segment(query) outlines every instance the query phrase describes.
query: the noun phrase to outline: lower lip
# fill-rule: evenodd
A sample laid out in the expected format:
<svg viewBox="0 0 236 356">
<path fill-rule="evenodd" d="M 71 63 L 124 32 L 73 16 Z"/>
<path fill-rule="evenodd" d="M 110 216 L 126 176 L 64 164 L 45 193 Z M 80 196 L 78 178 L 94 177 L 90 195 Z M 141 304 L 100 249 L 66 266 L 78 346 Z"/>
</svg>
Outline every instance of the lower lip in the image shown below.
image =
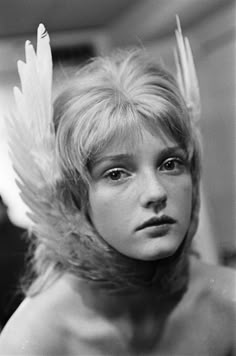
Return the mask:
<svg viewBox="0 0 236 356">
<path fill-rule="evenodd" d="M 166 235 L 170 230 L 171 229 L 171 225 L 169 224 L 164 224 L 162 225 L 155 225 L 144 228 L 143 231 L 145 231 L 150 237 L 155 238 L 161 237 Z"/>
</svg>

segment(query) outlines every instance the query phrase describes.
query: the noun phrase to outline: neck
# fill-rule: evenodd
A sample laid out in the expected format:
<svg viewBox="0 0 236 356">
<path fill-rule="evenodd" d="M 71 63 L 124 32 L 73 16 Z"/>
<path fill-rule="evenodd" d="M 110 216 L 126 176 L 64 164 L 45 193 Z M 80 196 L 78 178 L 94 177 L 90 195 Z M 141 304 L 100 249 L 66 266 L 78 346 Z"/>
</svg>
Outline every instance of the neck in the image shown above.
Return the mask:
<svg viewBox="0 0 236 356">
<path fill-rule="evenodd" d="M 119 293 L 112 293 L 101 287 L 95 283 L 91 284 L 72 275 L 68 275 L 71 286 L 80 297 L 84 307 L 96 317 L 103 317 L 117 329 L 120 336 L 127 344 L 131 350 L 146 353 L 151 350 L 161 338 L 164 328 L 170 314 L 182 298 L 187 288 L 188 282 L 188 264 L 186 260 L 179 272 L 179 278 L 176 277 L 172 278 L 168 269 L 164 279 L 160 282 L 160 274 L 165 272 L 163 267 L 156 271 L 155 280 L 157 281 L 153 285 L 137 290 L 132 289 L 127 292 L 123 291 Z"/>
<path fill-rule="evenodd" d="M 134 319 L 139 318 L 143 318 L 154 311 L 158 314 L 162 314 L 164 309 L 167 312 L 171 307 L 179 301 L 186 290 L 188 285 L 189 269 L 188 257 L 184 255 L 182 258 L 174 263 L 173 259 L 168 259 L 161 261 L 157 261 L 155 267 L 155 272 L 152 276 L 152 282 L 142 286 L 138 283 L 136 288 L 132 285 L 131 289 L 127 283 L 127 288 L 117 289 L 111 289 L 109 283 L 93 282 L 79 278 L 73 274 L 69 274 L 70 283 L 75 291 L 79 294 L 83 301 L 84 305 L 100 314 L 110 318 L 115 318 L 124 315 L 129 315 L 129 317 Z"/>
</svg>

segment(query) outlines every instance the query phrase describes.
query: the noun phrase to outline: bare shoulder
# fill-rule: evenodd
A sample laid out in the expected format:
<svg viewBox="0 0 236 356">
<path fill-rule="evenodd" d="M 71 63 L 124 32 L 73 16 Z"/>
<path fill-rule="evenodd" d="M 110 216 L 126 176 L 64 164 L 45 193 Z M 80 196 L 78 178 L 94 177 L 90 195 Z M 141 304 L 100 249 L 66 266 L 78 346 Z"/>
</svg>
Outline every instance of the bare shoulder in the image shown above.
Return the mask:
<svg viewBox="0 0 236 356">
<path fill-rule="evenodd" d="M 44 308 L 43 303 L 40 309 L 40 303 L 30 299 L 25 299 L 10 319 L 4 328 L 0 336 L 0 354 L 5 356 L 10 355 L 22 355 L 27 356 L 40 355 L 58 355 L 63 354 L 63 350 L 64 346 L 63 341 L 63 329 L 58 322 L 55 322 L 54 317 L 52 312 L 47 311 L 47 308 Z"/>
<path fill-rule="evenodd" d="M 66 306 L 68 304 L 68 298 L 60 283 L 56 283 L 55 286 L 31 298 L 26 298 L 12 316 L 0 334 L 0 354 L 5 356 L 9 355 L 13 356 L 14 355 L 35 356 L 40 355 L 63 355 L 68 354 L 68 347 L 67 332 L 68 326 L 66 322 L 66 317 L 67 313 Z"/>
<path fill-rule="evenodd" d="M 204 262 L 196 259 L 192 259 L 191 264 L 192 275 L 192 279 L 204 290 L 208 290 L 210 296 L 214 297 L 231 306 L 236 313 L 236 271 L 233 269 L 219 265 L 211 265 Z"/>
<path fill-rule="evenodd" d="M 231 354 L 236 354 L 236 274 L 235 270 L 226 267 L 214 265 L 210 265 L 198 260 L 192 261 L 190 291 L 192 303 L 192 309 L 196 309 L 195 319 L 199 318 L 199 327 L 201 327 L 205 334 L 209 333 L 209 339 L 214 339 L 215 346 L 221 340 L 219 347 L 223 347 L 223 345 L 230 350 Z"/>
<path fill-rule="evenodd" d="M 236 355 L 236 287 L 236 274 L 234 270 L 220 266 L 210 265 L 193 257 L 191 261 L 189 284 L 188 289 L 172 315 L 173 319 L 173 334 L 176 335 L 180 330 L 185 336 L 181 342 L 185 344 L 185 347 L 196 350 L 196 354 L 203 355 Z"/>
</svg>

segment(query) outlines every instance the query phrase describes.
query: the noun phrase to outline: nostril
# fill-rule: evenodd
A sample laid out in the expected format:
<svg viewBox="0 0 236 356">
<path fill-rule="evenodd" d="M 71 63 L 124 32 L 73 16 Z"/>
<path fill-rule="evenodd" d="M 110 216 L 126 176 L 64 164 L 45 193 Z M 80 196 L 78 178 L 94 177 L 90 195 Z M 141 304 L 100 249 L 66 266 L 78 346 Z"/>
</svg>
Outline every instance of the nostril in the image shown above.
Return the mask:
<svg viewBox="0 0 236 356">
<path fill-rule="evenodd" d="M 166 195 L 162 195 L 164 196 L 160 197 L 157 199 L 149 200 L 151 201 L 147 202 L 147 207 L 152 207 L 155 211 L 156 212 L 160 210 L 161 210 L 166 207 L 167 200 L 167 196 Z"/>
<path fill-rule="evenodd" d="M 143 206 L 148 208 L 153 207 L 157 210 L 161 209 L 166 206 L 167 200 L 167 194 L 164 192 L 160 193 L 162 194 L 149 194 L 147 193 L 142 195 L 141 199 L 141 203 Z"/>
<path fill-rule="evenodd" d="M 153 203 L 153 206 L 156 213 L 160 211 L 161 210 L 162 210 L 166 207 L 167 199 L 166 197 L 163 197 L 163 199 L 158 201 L 159 202 Z"/>
</svg>

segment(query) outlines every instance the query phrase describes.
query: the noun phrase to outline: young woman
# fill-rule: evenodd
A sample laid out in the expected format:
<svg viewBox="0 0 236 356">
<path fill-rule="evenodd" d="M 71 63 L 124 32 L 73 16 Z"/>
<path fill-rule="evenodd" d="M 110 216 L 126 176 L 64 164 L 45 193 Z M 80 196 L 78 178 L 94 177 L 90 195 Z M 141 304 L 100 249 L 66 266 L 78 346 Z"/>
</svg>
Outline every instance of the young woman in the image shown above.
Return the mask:
<svg viewBox="0 0 236 356">
<path fill-rule="evenodd" d="M 51 67 L 48 37 L 42 26 L 39 26 L 37 57 L 30 43 L 26 43 L 26 64 L 18 63 L 23 91 L 15 90 L 18 115 L 10 127 L 12 159 L 19 177 L 23 197 L 30 209 L 35 231 L 32 280 L 26 292 L 26 298 L 11 318 L 0 336 L 0 355 L 72 355 L 77 356 L 128 355 L 223 356 L 235 354 L 235 275 L 233 271 L 220 267 L 206 265 L 191 254 L 191 242 L 198 226 L 199 192 L 201 164 L 200 144 L 196 118 L 199 114 L 199 100 L 194 70 L 188 45 L 182 41 L 181 32 L 177 33 L 178 45 L 179 83 L 161 65 L 150 63 L 146 55 L 137 51 L 120 51 L 109 57 L 95 59 L 80 70 L 56 98 L 52 112 L 50 104 Z"/>
</svg>

